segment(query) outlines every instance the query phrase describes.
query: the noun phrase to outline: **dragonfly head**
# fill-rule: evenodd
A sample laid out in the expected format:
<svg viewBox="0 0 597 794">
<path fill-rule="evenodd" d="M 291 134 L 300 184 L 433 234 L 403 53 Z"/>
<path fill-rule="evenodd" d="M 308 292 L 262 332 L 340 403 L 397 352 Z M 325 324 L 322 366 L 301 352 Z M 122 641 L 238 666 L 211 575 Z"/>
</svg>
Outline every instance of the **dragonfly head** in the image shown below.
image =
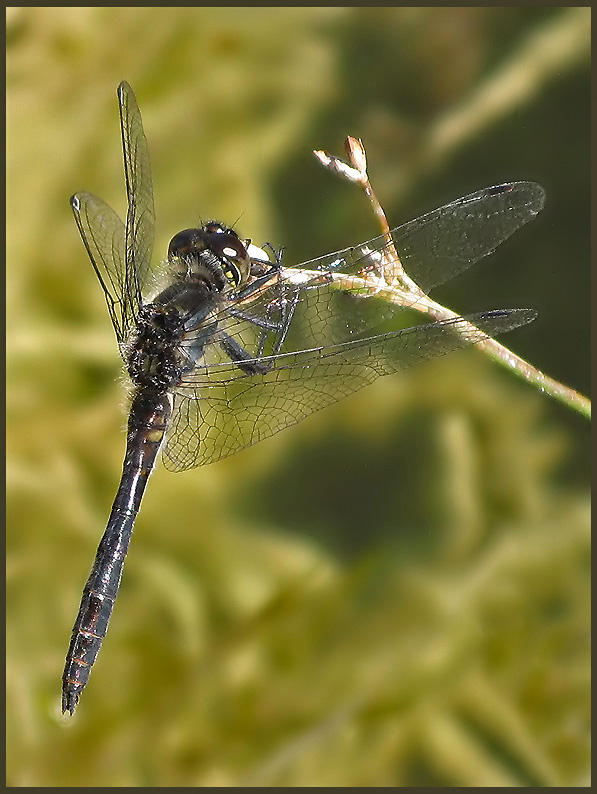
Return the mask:
<svg viewBox="0 0 597 794">
<path fill-rule="evenodd" d="M 183 263 L 191 274 L 196 270 L 196 275 L 207 279 L 219 292 L 228 286 L 237 289 L 247 283 L 250 274 L 251 262 L 247 249 L 233 229 L 225 226 L 216 221 L 210 221 L 200 228 L 183 230 L 174 236 L 170 242 L 168 252 L 168 259 L 171 264 Z"/>
</svg>

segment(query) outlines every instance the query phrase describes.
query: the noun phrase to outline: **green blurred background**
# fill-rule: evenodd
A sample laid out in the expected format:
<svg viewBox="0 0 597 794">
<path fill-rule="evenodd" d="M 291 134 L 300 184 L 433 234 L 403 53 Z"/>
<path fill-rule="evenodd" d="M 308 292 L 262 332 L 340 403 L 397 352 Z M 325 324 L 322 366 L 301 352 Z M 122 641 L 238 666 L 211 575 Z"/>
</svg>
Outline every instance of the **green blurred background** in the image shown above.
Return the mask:
<svg viewBox="0 0 597 794">
<path fill-rule="evenodd" d="M 7 668 L 8 784 L 15 786 L 588 785 L 589 424 L 470 350 L 384 380 L 284 433 L 218 464 L 175 476 L 158 467 L 145 498 L 107 640 L 73 720 L 59 715 L 60 677 L 80 594 L 108 516 L 122 465 L 125 419 L 119 360 L 105 305 L 68 208 L 68 195 L 81 188 L 98 193 L 124 215 L 125 205 L 115 88 L 125 77 L 139 99 L 152 158 L 158 224 L 155 255 L 162 257 L 171 234 L 210 216 L 226 220 L 257 241 L 284 247 L 287 265 L 363 240 L 379 231 L 359 190 L 325 173 L 310 154 L 314 147 L 341 154 L 345 135 L 361 136 L 367 146 L 370 176 L 393 226 L 477 188 L 511 179 L 535 179 L 548 189 L 546 210 L 495 254 L 434 296 L 458 312 L 514 306 L 536 306 L 540 319 L 507 337 L 506 344 L 549 374 L 586 393 L 589 386 L 589 9 L 569 8 L 8 8 L 8 457 Z"/>
</svg>

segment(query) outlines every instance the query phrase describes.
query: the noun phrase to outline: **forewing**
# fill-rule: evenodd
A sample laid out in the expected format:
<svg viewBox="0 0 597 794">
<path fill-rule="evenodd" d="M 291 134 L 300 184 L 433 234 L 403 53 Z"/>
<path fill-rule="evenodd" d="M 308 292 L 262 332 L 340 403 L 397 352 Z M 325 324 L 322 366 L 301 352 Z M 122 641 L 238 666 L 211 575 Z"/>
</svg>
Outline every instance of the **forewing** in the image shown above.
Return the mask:
<svg viewBox="0 0 597 794">
<path fill-rule="evenodd" d="M 453 351 L 530 322 L 536 314 L 531 310 L 516 309 L 488 312 L 441 322 L 431 323 L 364 339 L 269 357 L 258 361 L 271 367 L 265 374 L 248 375 L 236 364 L 219 360 L 198 371 L 176 390 L 173 415 L 163 453 L 164 465 L 171 470 L 183 470 L 218 460 L 270 436 L 370 383 L 380 376 L 392 373 L 425 360 Z"/>
<path fill-rule="evenodd" d="M 394 230 L 393 239 L 405 270 L 421 288 L 426 292 L 459 274 L 493 251 L 516 231 L 539 213 L 544 205 L 545 191 L 539 184 L 531 182 L 515 182 L 492 187 L 488 187 L 452 202 Z"/>
<path fill-rule="evenodd" d="M 130 310 L 126 312 L 136 317 L 142 301 L 142 291 L 147 282 L 150 271 L 154 237 L 155 217 L 150 161 L 147 141 L 144 133 L 140 111 L 133 91 L 128 83 L 122 81 L 118 89 L 125 174 L 128 205 L 126 224 L 126 291 L 127 299 L 130 303 Z"/>
<path fill-rule="evenodd" d="M 425 293 L 448 281 L 491 253 L 518 229 L 535 217 L 544 205 L 545 191 L 539 184 L 531 182 L 513 182 L 485 188 L 456 200 L 392 230 L 392 239 L 405 271 Z M 302 263 L 299 267 L 308 269 L 335 270 L 347 273 L 355 273 L 371 262 L 376 263 L 375 254 L 384 254 L 388 247 L 387 237 L 382 235 L 367 242 Z"/>
<path fill-rule="evenodd" d="M 373 272 L 359 272 L 373 262 L 380 262 L 380 255 L 387 243 L 386 238 L 381 238 L 309 262 L 298 268 L 273 268 L 271 274 L 221 303 L 213 315 L 218 328 L 237 340 L 247 352 L 247 358 L 332 345 L 370 336 L 378 330 L 381 324 L 391 319 L 393 331 L 412 324 L 412 317 L 405 316 L 405 309 L 417 309 L 418 295 L 402 292 L 398 302 L 382 292 L 387 285 Z M 543 193 L 542 189 L 532 183 L 513 183 L 483 190 L 445 206 L 396 230 L 393 237 L 402 241 L 405 261 L 419 264 L 417 274 L 427 287 L 432 283 L 431 277 L 423 278 L 422 267 L 434 273 L 436 282 L 450 270 L 454 273 L 493 249 L 536 211 Z"/>
<path fill-rule="evenodd" d="M 126 330 L 132 317 L 126 313 L 131 310 L 126 300 L 125 285 L 125 228 L 123 223 L 114 211 L 101 199 L 89 193 L 81 192 L 71 196 L 70 203 L 78 229 L 102 288 L 119 344 L 125 342 Z"/>
</svg>

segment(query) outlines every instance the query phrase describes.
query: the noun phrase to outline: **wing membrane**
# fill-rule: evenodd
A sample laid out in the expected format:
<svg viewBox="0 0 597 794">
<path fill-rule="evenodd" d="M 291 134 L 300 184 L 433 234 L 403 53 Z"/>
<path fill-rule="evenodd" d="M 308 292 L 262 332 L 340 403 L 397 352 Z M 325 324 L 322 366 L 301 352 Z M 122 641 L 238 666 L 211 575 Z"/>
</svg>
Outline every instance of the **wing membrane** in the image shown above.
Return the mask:
<svg viewBox="0 0 597 794">
<path fill-rule="evenodd" d="M 491 253 L 518 229 L 531 220 L 542 210 L 546 193 L 539 184 L 531 182 L 512 182 L 484 188 L 434 210 L 391 231 L 392 238 L 406 272 L 425 292 L 448 281 Z M 324 270 L 333 269 L 348 273 L 355 273 L 371 260 L 372 254 L 384 252 L 387 247 L 387 238 L 383 234 L 367 242 L 302 263 L 299 267 Z"/>
<path fill-rule="evenodd" d="M 241 302 L 255 318 L 277 317 L 279 324 L 284 325 L 284 308 L 294 304 L 291 323 L 280 352 L 347 341 L 369 335 L 372 330 L 390 318 L 399 322 L 398 315 L 406 309 L 416 307 L 416 297 L 410 303 L 405 299 L 401 305 L 376 297 L 377 288 L 373 286 L 364 290 L 360 280 L 352 288 L 346 281 L 340 290 L 333 278 L 340 274 L 355 275 L 387 250 L 387 238 L 383 235 L 367 242 L 305 262 L 295 268 L 282 268 L 278 274 L 274 274 L 268 287 Z M 542 186 L 531 182 L 515 182 L 485 188 L 448 204 L 393 230 L 392 237 L 407 272 L 425 292 L 457 275 L 491 252 L 542 209 L 545 195 Z M 248 351 L 258 355 L 255 326 L 234 318 L 230 305 L 224 303 L 217 314 L 218 322 L 232 336 L 237 336 Z M 318 271 L 318 275 L 302 279 L 298 278 L 301 270 Z M 279 332 L 277 328 L 272 334 L 273 341 Z"/>
<path fill-rule="evenodd" d="M 187 380 L 176 389 L 173 415 L 163 453 L 164 465 L 171 470 L 183 470 L 218 460 L 270 436 L 370 383 L 378 377 L 392 373 L 417 363 L 467 346 L 530 322 L 536 316 L 532 310 L 514 309 L 488 312 L 409 328 L 355 341 L 263 358 L 258 362 L 272 367 L 264 375 L 247 374 L 235 363 L 220 361 L 197 371 L 192 379 Z"/>
<path fill-rule="evenodd" d="M 126 330 L 131 318 L 126 316 L 127 304 L 125 297 L 125 226 L 114 210 L 101 199 L 89 193 L 81 192 L 71 196 L 70 203 L 78 229 L 104 293 L 109 312 L 119 344 L 125 342 Z"/>
<path fill-rule="evenodd" d="M 139 108 L 133 90 L 127 82 L 122 82 L 118 88 L 125 175 L 128 204 L 126 224 L 126 299 L 128 303 L 127 314 L 136 317 L 142 301 L 142 291 L 149 275 L 153 248 L 155 220 L 155 215 L 149 153 Z"/>
</svg>

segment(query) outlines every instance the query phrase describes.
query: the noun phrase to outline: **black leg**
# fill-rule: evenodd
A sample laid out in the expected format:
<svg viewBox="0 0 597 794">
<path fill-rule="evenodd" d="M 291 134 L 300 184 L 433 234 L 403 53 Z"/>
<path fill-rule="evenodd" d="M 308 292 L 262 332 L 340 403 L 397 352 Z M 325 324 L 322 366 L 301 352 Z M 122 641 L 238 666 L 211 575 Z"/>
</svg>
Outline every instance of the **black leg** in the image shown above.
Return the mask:
<svg viewBox="0 0 597 794">
<path fill-rule="evenodd" d="M 271 368 L 271 364 L 265 364 L 254 358 L 235 339 L 224 332 L 220 330 L 219 337 L 219 343 L 222 349 L 229 357 L 245 374 L 250 375 L 265 374 Z"/>
</svg>

